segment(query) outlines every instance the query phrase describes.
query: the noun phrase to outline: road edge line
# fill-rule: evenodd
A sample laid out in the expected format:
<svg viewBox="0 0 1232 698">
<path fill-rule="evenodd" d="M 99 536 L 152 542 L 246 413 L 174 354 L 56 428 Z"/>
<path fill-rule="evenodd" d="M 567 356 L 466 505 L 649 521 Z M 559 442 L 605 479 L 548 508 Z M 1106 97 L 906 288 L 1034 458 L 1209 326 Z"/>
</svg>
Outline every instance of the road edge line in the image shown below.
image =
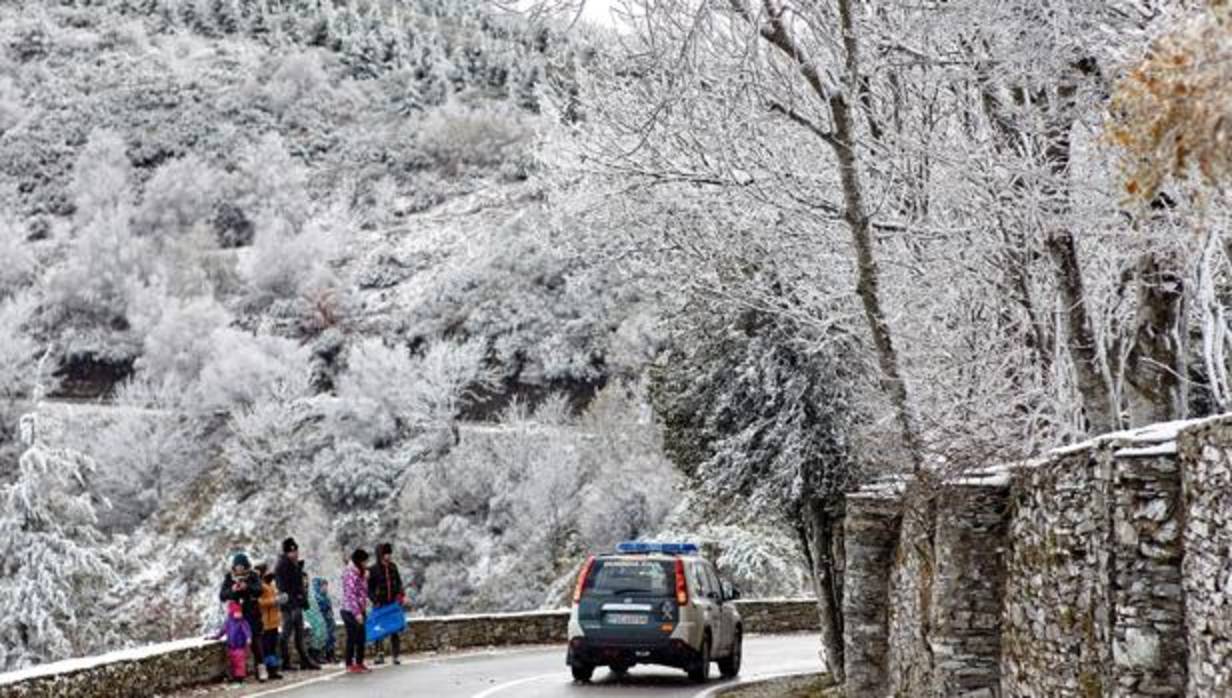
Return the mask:
<svg viewBox="0 0 1232 698">
<path fill-rule="evenodd" d="M 810 675 L 822 673 L 815 669 L 791 671 L 740 678 L 733 682 L 724 683 L 703 690 L 695 694 L 690 698 L 714 698 L 724 691 L 745 685 L 785 678 Z"/>
</svg>

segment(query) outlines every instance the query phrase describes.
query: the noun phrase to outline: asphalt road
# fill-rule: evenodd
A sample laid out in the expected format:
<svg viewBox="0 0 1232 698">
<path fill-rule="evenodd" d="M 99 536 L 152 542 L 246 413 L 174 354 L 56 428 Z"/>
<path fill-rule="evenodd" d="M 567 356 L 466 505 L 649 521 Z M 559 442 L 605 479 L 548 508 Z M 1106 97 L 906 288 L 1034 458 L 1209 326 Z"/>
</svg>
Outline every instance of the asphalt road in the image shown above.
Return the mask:
<svg viewBox="0 0 1232 698">
<path fill-rule="evenodd" d="M 271 695 L 286 698 L 397 698 L 402 696 L 437 698 L 618 698 L 635 696 L 653 698 L 700 698 L 715 688 L 733 683 L 717 679 L 717 667 L 712 667 L 712 680 L 703 686 L 689 682 L 683 671 L 651 666 L 637 666 L 620 682 L 603 668 L 597 671 L 593 682 L 587 685 L 574 684 L 564 663 L 564 647 L 536 647 L 521 649 L 498 650 L 406 659 L 401 667 L 377 667 L 368 675 L 346 675 L 335 669 L 327 670 L 298 685 L 267 684 L 239 694 L 254 698 Z M 782 636 L 752 636 L 745 639 L 745 656 L 740 680 L 817 670 L 819 642 L 816 635 L 790 635 Z M 305 675 L 291 674 L 298 680 Z"/>
</svg>

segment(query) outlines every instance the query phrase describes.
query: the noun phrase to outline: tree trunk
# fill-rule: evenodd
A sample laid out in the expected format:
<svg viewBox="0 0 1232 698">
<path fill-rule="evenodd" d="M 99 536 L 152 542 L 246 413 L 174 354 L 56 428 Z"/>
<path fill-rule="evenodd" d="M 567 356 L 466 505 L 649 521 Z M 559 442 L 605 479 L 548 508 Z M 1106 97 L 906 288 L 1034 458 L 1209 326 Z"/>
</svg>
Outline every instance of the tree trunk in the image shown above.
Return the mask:
<svg viewBox="0 0 1232 698">
<path fill-rule="evenodd" d="M 850 0 L 839 0 L 838 5 L 845 52 L 847 78 L 844 90 L 828 96 L 820 94 L 829 104 L 834 127 L 833 139 L 830 141 L 839 163 L 839 171 L 844 203 L 843 218 L 851 233 L 857 256 L 857 294 L 860 298 L 877 354 L 882 386 L 894 407 L 904 446 L 916 473 L 920 471 L 923 461 L 920 443 L 911 412 L 907 387 L 902 377 L 897 353 L 881 302 L 879 286 L 879 274 L 869 217 L 865 207 L 852 105 L 846 97 L 846 93 L 857 94 L 859 84 L 859 57 Z"/>
<path fill-rule="evenodd" d="M 1184 405 L 1181 396 L 1182 357 L 1181 342 L 1184 290 L 1183 279 L 1154 253 L 1145 253 L 1139 260 L 1137 271 L 1137 308 L 1134 343 L 1127 358 L 1125 374 L 1130 390 L 1129 408 L 1134 425 L 1173 420 L 1184 416 Z"/>
<path fill-rule="evenodd" d="M 826 507 L 825 501 L 815 497 L 809 504 L 809 516 L 812 570 L 821 628 L 821 642 L 828 670 L 837 682 L 841 683 L 845 680 L 844 669 L 843 621 L 841 611 L 840 582 L 836 570 L 834 555 L 835 542 L 834 519 Z"/>
<path fill-rule="evenodd" d="M 1114 403 L 1089 316 L 1082 274 L 1076 244 L 1069 220 L 1071 213 L 1068 182 L 1071 144 L 1070 133 L 1071 122 L 1063 116 L 1054 120 L 1048 132 L 1045 148 L 1045 159 L 1055 182 L 1045 190 L 1046 198 L 1053 199 L 1053 227 L 1045 232 L 1045 245 L 1054 264 L 1058 288 L 1064 308 L 1069 353 L 1072 359 L 1089 432 L 1104 433 L 1117 429 L 1120 424 L 1118 409 Z M 1075 88 L 1071 85 L 1063 85 L 1058 91 L 1063 104 L 1072 100 Z M 1062 109 L 1062 114 L 1068 113 L 1069 109 Z"/>
<path fill-rule="evenodd" d="M 865 84 L 860 75 L 859 45 L 856 39 L 851 0 L 837 0 L 843 45 L 845 78 L 842 89 L 834 90 L 827 86 L 816 64 L 796 42 L 783 18 L 787 9 L 775 0 L 762 0 L 766 24 L 759 29 L 761 36 L 797 64 L 802 76 L 816 96 L 828 105 L 833 123 L 833 132 L 829 133 L 788 110 L 793 119 L 804 124 L 836 153 L 844 202 L 843 219 L 851 233 L 857 256 L 857 294 L 860 298 L 876 351 L 882 386 L 894 409 L 904 448 L 915 472 L 919 473 L 923 462 L 922 448 L 911 412 L 907 388 L 901 375 L 898 357 L 880 297 L 878 268 L 869 217 L 865 206 L 857 144 L 858 136 L 853 107 L 847 96 L 858 98 Z M 755 22 L 752 11 L 743 0 L 730 0 L 733 9 L 751 23 Z"/>
<path fill-rule="evenodd" d="M 1073 235 L 1068 229 L 1052 230 L 1047 235 L 1046 246 L 1054 262 L 1058 287 L 1064 308 L 1068 346 L 1074 365 L 1078 388 L 1082 399 L 1088 430 L 1093 433 L 1102 433 L 1115 430 L 1120 424 L 1103 371 L 1087 311 L 1085 292 Z"/>
</svg>

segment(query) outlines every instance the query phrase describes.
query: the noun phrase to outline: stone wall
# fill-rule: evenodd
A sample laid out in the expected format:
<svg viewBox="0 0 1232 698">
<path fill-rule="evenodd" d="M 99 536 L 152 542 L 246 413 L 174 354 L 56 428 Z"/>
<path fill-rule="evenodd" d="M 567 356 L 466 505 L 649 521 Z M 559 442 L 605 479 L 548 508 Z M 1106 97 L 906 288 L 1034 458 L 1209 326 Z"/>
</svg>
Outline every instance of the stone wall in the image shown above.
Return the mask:
<svg viewBox="0 0 1232 698">
<path fill-rule="evenodd" d="M 1111 494 L 1113 539 L 1111 580 L 1112 676 L 1119 696 L 1185 696 L 1187 643 L 1185 629 L 1185 607 L 1182 584 L 1183 510 L 1181 473 L 1174 449 L 1130 448 L 1114 451 Z"/>
<path fill-rule="evenodd" d="M 851 594 L 888 594 L 886 599 L 844 598 L 845 608 L 863 610 L 858 631 L 845 636 L 848 665 L 847 698 L 900 696 L 1053 698 L 1064 697 L 1232 696 L 1232 416 L 1209 420 L 1169 424 L 1106 436 L 1033 461 L 960 478 L 888 503 L 881 487 L 875 491 L 882 511 L 900 511 L 903 523 L 895 532 L 893 564 L 883 571 L 883 537 L 874 550 L 848 550 L 847 566 L 865 572 Z M 869 528 L 870 515 L 857 507 L 857 518 L 847 522 L 848 532 Z M 886 626 L 876 626 L 871 609 L 886 608 Z M 854 644 L 871 640 L 870 651 Z M 852 666 L 852 658 L 874 666 Z"/>
<path fill-rule="evenodd" d="M 69 660 L 0 675 L 0 698 L 123 698 L 164 695 L 184 687 L 221 680 L 225 675 L 225 654 L 221 643 L 207 640 L 185 640 L 117 652 L 97 657 Z"/>
<path fill-rule="evenodd" d="M 1007 572 L 1003 617 L 1002 688 L 1005 696 L 1049 698 L 1056 696 L 1103 696 L 1107 688 L 1107 666 L 1111 660 L 1109 605 L 1102 580 L 1108 579 L 1110 529 L 1105 500 L 1108 476 L 1091 449 L 1081 449 L 1017 471 L 1013 476 L 1007 541 Z"/>
<path fill-rule="evenodd" d="M 163 695 L 178 689 L 217 681 L 225 677 L 225 655 L 220 642 L 205 640 L 185 640 L 122 651 L 97 657 L 69 660 L 0 675 L 0 698 L 132 698 Z M 566 639 L 568 610 L 411 619 L 401 642 L 405 652 L 433 652 L 480 647 L 563 643 Z M 737 600 L 747 633 L 815 632 L 820 625 L 815 601 L 806 599 Z"/>
<path fill-rule="evenodd" d="M 881 492 L 848 497 L 844 527 L 846 562 L 842 605 L 844 617 L 843 637 L 844 645 L 844 664 L 848 696 L 878 695 L 887 684 L 886 663 L 888 648 L 888 581 L 899 533 L 901 517 L 899 503 Z"/>
<path fill-rule="evenodd" d="M 929 636 L 933 663 L 932 694 L 942 696 L 994 695 L 1000 685 L 1001 627 L 1001 609 L 1006 579 L 1005 550 L 1008 497 L 1008 488 L 999 481 L 972 480 L 942 487 L 937 511 L 934 549 L 950 552 L 936 557 L 932 594 Z"/>
<path fill-rule="evenodd" d="M 999 478 L 975 478 L 941 486 L 936 492 L 909 493 L 903 500 L 903 525 L 890 575 L 888 671 L 886 687 L 875 695 L 908 696 L 945 696 L 978 695 L 978 690 L 997 690 L 1000 679 L 1001 605 L 1005 580 L 1004 550 L 1008 485 Z"/>
<path fill-rule="evenodd" d="M 935 528 L 930 506 L 918 505 L 919 499 L 909 495 L 903 498 L 902 522 L 898 540 L 889 541 L 894 555 L 889 581 L 887 669 L 884 695 L 911 696 L 925 693 L 932 682 L 933 660 L 929 636 L 932 619 L 933 586 L 935 579 L 935 561 L 932 553 Z"/>
<path fill-rule="evenodd" d="M 1210 424 L 1186 431 L 1178 441 L 1182 469 L 1185 513 L 1183 539 L 1183 588 L 1185 603 L 1188 657 L 1188 696 L 1227 696 L 1232 694 L 1232 430 L 1223 424 Z"/>
</svg>

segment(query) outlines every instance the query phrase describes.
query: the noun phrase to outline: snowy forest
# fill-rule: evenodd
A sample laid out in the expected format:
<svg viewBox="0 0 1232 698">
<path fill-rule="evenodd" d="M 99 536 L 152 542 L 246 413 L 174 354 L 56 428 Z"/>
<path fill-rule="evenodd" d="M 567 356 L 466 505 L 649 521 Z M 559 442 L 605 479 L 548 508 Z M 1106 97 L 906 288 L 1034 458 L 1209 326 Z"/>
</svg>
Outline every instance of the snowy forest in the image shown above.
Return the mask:
<svg viewBox="0 0 1232 698">
<path fill-rule="evenodd" d="M 722 566 L 748 596 L 819 594 L 825 647 L 836 652 L 835 527 L 845 491 L 882 477 L 931 477 L 1015 460 L 1114 429 L 1228 411 L 1232 242 L 1225 238 L 1232 18 L 1223 0 L 973 0 L 910 4 L 872 0 L 610 0 L 610 22 L 583 20 L 579 0 L 20 0 L 0 4 L 0 619 L 0 670 L 200 632 L 217 618 L 216 583 L 236 550 L 268 559 L 283 536 L 298 538 L 312 574 L 334 578 L 352 546 L 392 539 L 421 614 L 556 608 L 587 553 L 636 536 L 722 541 Z"/>
</svg>

